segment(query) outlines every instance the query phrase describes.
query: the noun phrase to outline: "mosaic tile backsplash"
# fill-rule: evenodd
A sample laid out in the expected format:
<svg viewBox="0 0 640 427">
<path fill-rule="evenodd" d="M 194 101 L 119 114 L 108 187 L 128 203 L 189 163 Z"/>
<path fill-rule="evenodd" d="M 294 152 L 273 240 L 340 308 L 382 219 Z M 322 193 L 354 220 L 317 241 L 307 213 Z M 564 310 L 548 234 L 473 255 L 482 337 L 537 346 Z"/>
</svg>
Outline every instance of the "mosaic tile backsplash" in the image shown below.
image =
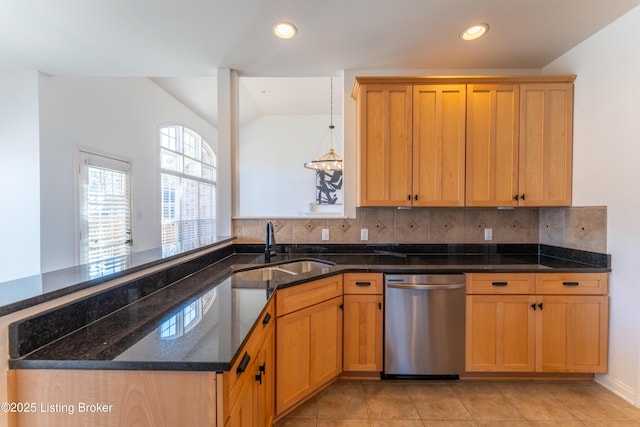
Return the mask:
<svg viewBox="0 0 640 427">
<path fill-rule="evenodd" d="M 322 229 L 329 229 L 329 243 L 365 243 L 361 238 L 361 229 L 368 229 L 368 243 L 418 243 L 422 244 L 463 243 L 540 243 L 602 253 L 606 252 L 606 206 L 593 207 L 496 209 L 492 208 L 419 208 L 407 209 L 385 208 L 358 208 L 356 218 L 319 219 L 309 218 L 294 218 L 234 219 L 232 225 L 239 242 L 264 242 L 266 221 L 273 221 L 277 243 L 322 243 Z M 492 229 L 493 238 L 490 242 L 484 239 L 486 228 Z"/>
</svg>

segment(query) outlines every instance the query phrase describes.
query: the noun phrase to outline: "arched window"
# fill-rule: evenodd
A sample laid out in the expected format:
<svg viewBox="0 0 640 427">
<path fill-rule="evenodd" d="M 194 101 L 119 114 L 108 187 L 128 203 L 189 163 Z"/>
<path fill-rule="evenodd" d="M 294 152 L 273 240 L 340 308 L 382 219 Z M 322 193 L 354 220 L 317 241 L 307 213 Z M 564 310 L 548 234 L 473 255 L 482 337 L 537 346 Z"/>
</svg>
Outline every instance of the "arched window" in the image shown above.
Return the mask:
<svg viewBox="0 0 640 427">
<path fill-rule="evenodd" d="M 215 214 L 216 208 L 216 156 L 207 142 L 195 132 L 181 126 L 168 126 L 160 129 L 161 197 L 162 227 L 161 234 L 163 254 L 170 254 L 199 247 L 212 242 L 216 232 Z"/>
</svg>

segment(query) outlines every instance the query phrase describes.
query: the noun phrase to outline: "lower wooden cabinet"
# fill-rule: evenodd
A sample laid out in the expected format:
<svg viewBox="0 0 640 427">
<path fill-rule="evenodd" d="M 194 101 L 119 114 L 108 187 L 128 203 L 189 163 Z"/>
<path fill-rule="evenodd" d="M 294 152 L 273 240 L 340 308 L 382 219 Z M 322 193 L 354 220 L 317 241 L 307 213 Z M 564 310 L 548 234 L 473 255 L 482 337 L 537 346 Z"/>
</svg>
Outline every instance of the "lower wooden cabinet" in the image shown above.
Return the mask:
<svg viewBox="0 0 640 427">
<path fill-rule="evenodd" d="M 376 373 L 382 371 L 383 335 L 383 275 L 379 273 L 349 273 L 344 275 L 344 309 L 343 372 Z"/>
<path fill-rule="evenodd" d="M 538 299 L 537 311 L 536 362 L 536 371 L 545 372 L 571 372 L 602 373 L 607 372 L 608 340 L 608 296 L 544 296 Z"/>
<path fill-rule="evenodd" d="M 259 357 L 257 378 L 261 377 L 255 384 L 257 391 L 257 409 L 258 413 L 257 420 L 259 426 L 271 426 L 275 418 L 275 396 L 276 376 L 275 333 L 275 327 L 272 327 L 265 338 L 265 343 Z"/>
<path fill-rule="evenodd" d="M 466 340 L 465 362 L 467 371 L 482 372 L 533 372 L 535 368 L 535 327 L 535 313 L 530 307 L 535 301 L 535 297 L 524 295 L 467 295 Z"/>
<path fill-rule="evenodd" d="M 521 283 L 531 283 L 532 274 L 493 275 L 489 273 L 467 274 L 467 297 L 466 338 L 466 371 L 471 372 L 546 372 L 569 373 L 603 373 L 607 371 L 608 337 L 608 277 L 607 273 L 577 274 L 535 274 L 536 293 L 526 295 L 510 294 L 523 289 L 533 289 L 529 285 L 522 287 Z"/>
<path fill-rule="evenodd" d="M 278 314 L 276 330 L 276 352 L 277 356 L 276 383 L 276 414 L 280 415 L 337 377 L 342 372 L 342 275 L 338 275 L 277 291 Z M 286 307 L 296 307 L 294 312 Z"/>
<path fill-rule="evenodd" d="M 273 298 L 265 309 L 258 323 L 240 351 L 240 356 L 229 371 L 218 374 L 218 398 L 217 403 L 218 425 L 228 427 L 244 427 L 248 426 L 267 427 L 271 426 L 275 417 L 275 306 Z M 249 362 L 244 363 L 243 358 Z"/>
</svg>

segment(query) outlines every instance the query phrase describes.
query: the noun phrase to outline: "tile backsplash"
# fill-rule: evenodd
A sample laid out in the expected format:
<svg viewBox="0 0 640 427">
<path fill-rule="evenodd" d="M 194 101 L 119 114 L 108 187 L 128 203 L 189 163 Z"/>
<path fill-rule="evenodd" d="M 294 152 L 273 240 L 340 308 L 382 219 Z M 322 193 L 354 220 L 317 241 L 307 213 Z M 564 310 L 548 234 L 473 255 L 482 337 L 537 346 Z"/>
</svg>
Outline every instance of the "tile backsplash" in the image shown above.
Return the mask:
<svg viewBox="0 0 640 427">
<path fill-rule="evenodd" d="M 329 229 L 329 243 L 365 243 L 361 238 L 361 229 L 368 229 L 368 243 L 410 243 L 414 244 L 445 243 L 540 243 L 596 252 L 606 252 L 606 207 L 538 208 L 497 209 L 493 208 L 417 208 L 407 209 L 385 208 L 357 208 L 355 218 L 318 219 L 310 218 L 233 219 L 233 231 L 239 242 L 264 242 L 266 221 L 272 219 L 278 243 L 322 243 L 322 229 Z M 492 241 L 485 240 L 485 229 L 492 229 Z"/>
</svg>

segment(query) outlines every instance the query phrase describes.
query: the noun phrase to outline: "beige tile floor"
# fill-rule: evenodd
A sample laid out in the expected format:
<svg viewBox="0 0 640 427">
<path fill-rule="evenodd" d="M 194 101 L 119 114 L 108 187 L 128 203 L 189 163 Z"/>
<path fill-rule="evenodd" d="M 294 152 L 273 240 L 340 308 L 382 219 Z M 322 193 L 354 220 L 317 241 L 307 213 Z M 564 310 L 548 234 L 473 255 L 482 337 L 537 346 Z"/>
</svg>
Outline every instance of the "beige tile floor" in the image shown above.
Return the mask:
<svg viewBox="0 0 640 427">
<path fill-rule="evenodd" d="M 640 426 L 640 410 L 592 381 L 503 381 L 499 382 L 473 381 L 434 382 L 430 381 L 366 381 L 338 380 L 276 423 L 274 427 L 314 427 L 345 426 L 362 427 L 475 426 L 496 426 L 500 427 L 541 426 L 576 427 L 585 426 L 600 427 L 604 426 L 621 427 Z"/>
</svg>

